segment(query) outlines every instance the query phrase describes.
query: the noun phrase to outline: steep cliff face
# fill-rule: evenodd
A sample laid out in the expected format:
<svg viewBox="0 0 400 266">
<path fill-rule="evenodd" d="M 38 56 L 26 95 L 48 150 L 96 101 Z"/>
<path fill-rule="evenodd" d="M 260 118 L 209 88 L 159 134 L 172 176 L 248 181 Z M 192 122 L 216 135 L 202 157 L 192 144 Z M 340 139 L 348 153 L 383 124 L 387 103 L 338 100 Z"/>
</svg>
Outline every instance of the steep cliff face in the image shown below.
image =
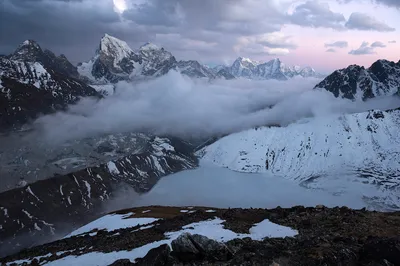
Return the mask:
<svg viewBox="0 0 400 266">
<path fill-rule="evenodd" d="M 16 128 L 41 114 L 45 114 L 64 109 L 69 104 L 76 103 L 82 97 L 92 96 L 97 97 L 102 97 L 94 89 L 81 80 L 76 68 L 62 55 L 58 57 L 48 50 L 43 51 L 36 42 L 30 40 L 22 43 L 14 53 L 6 57 L 0 57 L 0 107 L 0 131 Z"/>
<path fill-rule="evenodd" d="M 363 67 L 356 65 L 352 65 L 344 69 L 337 70 L 323 80 L 323 81 L 316 85 L 315 89 L 324 89 L 333 93 L 337 97 L 359 100 L 365 100 L 376 97 L 383 96 L 400 95 L 400 61 L 396 63 L 385 60 L 378 60 L 370 67 L 366 69 Z"/>
</svg>

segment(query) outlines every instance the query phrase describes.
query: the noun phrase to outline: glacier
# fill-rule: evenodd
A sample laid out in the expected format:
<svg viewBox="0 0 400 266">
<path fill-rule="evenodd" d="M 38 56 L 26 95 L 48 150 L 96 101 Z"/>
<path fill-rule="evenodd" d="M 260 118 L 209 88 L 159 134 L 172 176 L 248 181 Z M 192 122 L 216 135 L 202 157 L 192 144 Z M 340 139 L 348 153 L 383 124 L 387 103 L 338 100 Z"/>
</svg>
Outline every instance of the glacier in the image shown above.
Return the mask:
<svg viewBox="0 0 400 266">
<path fill-rule="evenodd" d="M 382 204 L 395 209 L 400 208 L 400 139 L 399 135 L 400 123 L 400 110 L 382 111 L 375 110 L 367 112 L 352 114 L 334 115 L 305 119 L 284 127 L 266 127 L 256 128 L 229 135 L 204 148 L 197 152 L 203 161 L 209 162 L 235 171 L 249 173 L 269 173 L 287 179 L 295 181 L 301 185 L 312 188 L 324 187 L 325 176 L 333 176 L 346 178 L 350 176 L 354 181 L 375 186 L 380 191 L 384 193 L 380 196 L 375 196 L 369 199 L 376 204 Z"/>
</svg>

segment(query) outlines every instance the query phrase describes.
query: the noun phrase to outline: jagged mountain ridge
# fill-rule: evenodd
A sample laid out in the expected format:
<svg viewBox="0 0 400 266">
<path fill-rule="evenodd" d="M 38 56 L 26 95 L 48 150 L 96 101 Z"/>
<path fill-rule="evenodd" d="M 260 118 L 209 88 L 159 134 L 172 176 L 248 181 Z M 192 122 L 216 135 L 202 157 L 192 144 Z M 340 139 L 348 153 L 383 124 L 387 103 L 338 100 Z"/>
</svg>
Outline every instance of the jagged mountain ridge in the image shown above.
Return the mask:
<svg viewBox="0 0 400 266">
<path fill-rule="evenodd" d="M 229 135 L 202 149 L 199 153 L 205 161 L 240 172 L 254 172 L 269 173 L 293 180 L 305 186 L 315 187 L 324 186 L 337 177 L 344 178 L 350 178 L 356 182 L 373 185 L 377 190 L 376 195 L 369 198 L 373 204 L 385 206 L 389 208 L 400 209 L 400 163 L 400 139 L 398 133 L 400 129 L 400 110 L 386 111 L 373 111 L 361 113 L 310 119 L 306 121 L 300 121 L 284 127 L 263 127 Z"/>
<path fill-rule="evenodd" d="M 219 71 L 223 69 L 231 74 L 236 77 L 239 77 L 253 79 L 268 79 L 287 80 L 294 77 L 305 77 L 303 78 L 314 77 L 319 78 L 323 76 L 318 73 L 312 68 L 307 66 L 303 68 L 299 66 L 288 66 L 282 63 L 280 59 L 276 58 L 267 62 L 254 61 L 248 58 L 238 57 L 231 66 L 217 66 L 213 69 L 216 71 Z"/>
<path fill-rule="evenodd" d="M 333 93 L 336 97 L 340 97 L 355 100 L 365 100 L 376 97 L 383 96 L 400 95 L 400 61 L 397 63 L 385 60 L 378 60 L 367 69 L 361 66 L 355 65 L 351 65 L 344 69 L 337 70 L 316 85 L 315 89 L 324 89 Z"/>
<path fill-rule="evenodd" d="M 77 70 L 68 60 L 64 55 L 58 56 L 48 50 L 42 50 L 40 46 L 35 42 L 31 40 L 27 40 L 21 44 L 13 54 L 0 57 L 0 106 L 2 106 L 0 113 L 0 130 L 5 130 L 19 126 L 36 117 L 41 114 L 47 114 L 55 111 L 65 109 L 67 105 L 75 103 L 82 97 L 92 96 L 101 97 L 101 95 L 94 89 L 88 85 L 81 79 Z"/>
<path fill-rule="evenodd" d="M 115 83 L 122 80 L 127 80 L 142 79 L 148 77 L 157 77 L 166 74 L 171 70 L 175 70 L 190 77 L 214 79 L 219 78 L 232 79 L 236 77 L 252 78 L 257 79 L 273 79 L 286 80 L 295 76 L 310 77 L 321 77 L 311 68 L 289 67 L 285 65 L 278 59 L 263 63 L 240 57 L 230 67 L 222 66 L 211 68 L 201 64 L 196 60 L 178 61 L 170 52 L 151 43 L 144 44 L 136 53 L 126 42 L 106 34 L 100 39 L 100 44 L 95 56 L 88 62 L 83 62 L 78 65 L 78 70 L 81 75 L 88 77 L 92 83 Z"/>
<path fill-rule="evenodd" d="M 138 152 L 126 155 L 108 162 L 77 170 L 72 171 L 68 174 L 55 176 L 51 178 L 32 183 L 19 188 L 0 193 L 0 257 L 23 248 L 28 247 L 33 244 L 39 244 L 63 233 L 68 232 L 102 215 L 104 211 L 104 204 L 124 194 L 125 200 L 121 200 L 120 204 L 131 206 L 130 200 L 134 197 L 133 192 L 142 193 L 149 191 L 157 182 L 163 176 L 184 170 L 197 167 L 198 161 L 193 152 L 193 147 L 187 142 L 177 139 L 142 135 L 144 143 Z"/>
<path fill-rule="evenodd" d="M 224 71 L 216 72 L 212 69 L 194 60 L 184 61 L 177 61 L 175 57 L 169 52 L 151 43 L 147 43 L 141 47 L 137 52 L 133 51 L 126 42 L 106 34 L 100 39 L 100 44 L 95 56 L 88 62 L 83 62 L 78 65 L 78 70 L 81 75 L 86 77 L 93 83 L 101 84 L 108 83 L 115 83 L 122 80 L 130 80 L 152 78 L 164 75 L 171 70 L 176 70 L 183 74 L 193 78 L 206 78 L 210 79 L 221 78 L 230 79 L 234 78 L 231 74 Z"/>
</svg>

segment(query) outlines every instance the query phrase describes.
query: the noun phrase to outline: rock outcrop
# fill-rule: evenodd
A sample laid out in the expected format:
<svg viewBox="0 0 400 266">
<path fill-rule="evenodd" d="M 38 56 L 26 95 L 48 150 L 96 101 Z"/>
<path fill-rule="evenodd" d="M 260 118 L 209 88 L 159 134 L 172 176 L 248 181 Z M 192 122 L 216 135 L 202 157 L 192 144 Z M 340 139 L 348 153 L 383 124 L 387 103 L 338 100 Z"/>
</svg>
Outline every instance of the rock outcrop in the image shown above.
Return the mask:
<svg viewBox="0 0 400 266">
<path fill-rule="evenodd" d="M 297 265 L 301 266 L 316 265 L 399 265 L 400 251 L 399 247 L 400 212 L 386 213 L 370 212 L 363 210 L 353 210 L 345 207 L 329 209 L 323 206 L 316 208 L 306 208 L 298 206 L 287 209 L 278 208 L 269 210 L 259 209 L 213 209 L 190 207 L 191 212 L 181 213 L 182 208 L 172 207 L 146 207 L 121 211 L 117 214 L 131 213 L 132 217 L 124 219 L 136 219 L 142 217 L 150 217 L 163 218 L 145 226 L 140 225 L 128 228 L 79 235 L 25 250 L 17 254 L 1 259 L 0 262 L 9 264 L 20 261 L 44 264 L 48 262 L 55 264 L 60 261 L 72 265 L 86 262 L 98 265 L 243 265 Z M 243 234 L 251 232 L 254 225 L 265 219 L 297 229 L 300 234 L 290 237 L 279 237 L 254 240 L 251 236 L 243 238 Z M 224 227 L 209 227 L 211 220 L 221 219 Z M 227 232 L 233 236 L 227 242 L 219 237 Z M 187 233 L 191 230 L 195 231 L 200 226 L 201 235 Z M 260 233 L 270 229 L 266 227 Z"/>
<path fill-rule="evenodd" d="M 316 85 L 315 89 L 324 89 L 332 93 L 336 96 L 353 100 L 365 100 L 381 96 L 400 95 L 400 61 L 397 63 L 385 60 L 378 60 L 367 69 L 361 66 L 356 65 L 352 65 L 344 69 L 337 70 Z"/>
</svg>

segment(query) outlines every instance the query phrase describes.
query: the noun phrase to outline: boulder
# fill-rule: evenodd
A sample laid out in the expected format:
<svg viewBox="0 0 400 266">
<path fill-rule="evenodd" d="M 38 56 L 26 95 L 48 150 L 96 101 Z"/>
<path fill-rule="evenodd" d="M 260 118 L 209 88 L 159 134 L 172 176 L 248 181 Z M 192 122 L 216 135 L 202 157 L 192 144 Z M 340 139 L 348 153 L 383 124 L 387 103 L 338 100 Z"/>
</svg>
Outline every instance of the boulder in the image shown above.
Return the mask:
<svg viewBox="0 0 400 266">
<path fill-rule="evenodd" d="M 144 266 L 150 265 L 155 266 L 163 266 L 174 265 L 174 259 L 170 256 L 171 250 L 171 249 L 167 243 L 156 248 L 150 250 L 144 258 L 138 259 L 135 265 Z"/>
<path fill-rule="evenodd" d="M 173 240 L 171 244 L 173 251 L 174 256 L 175 256 L 181 261 L 185 262 L 192 261 L 198 259 L 202 258 L 201 257 L 200 251 L 196 248 L 191 239 L 191 234 L 189 233 L 184 233 L 177 238 L 178 239 Z"/>
<path fill-rule="evenodd" d="M 213 240 L 201 235 L 196 234 L 192 235 L 189 233 L 185 233 L 181 235 L 175 240 L 172 243 L 173 255 L 183 262 L 187 262 L 195 260 L 204 259 L 211 261 L 227 261 L 233 257 L 233 252 L 223 243 Z"/>
<path fill-rule="evenodd" d="M 196 234 L 190 236 L 191 241 L 192 241 L 195 246 L 206 258 L 218 261 L 226 261 L 232 258 L 233 256 L 233 252 L 223 243 L 213 240 L 201 235 Z"/>
</svg>

